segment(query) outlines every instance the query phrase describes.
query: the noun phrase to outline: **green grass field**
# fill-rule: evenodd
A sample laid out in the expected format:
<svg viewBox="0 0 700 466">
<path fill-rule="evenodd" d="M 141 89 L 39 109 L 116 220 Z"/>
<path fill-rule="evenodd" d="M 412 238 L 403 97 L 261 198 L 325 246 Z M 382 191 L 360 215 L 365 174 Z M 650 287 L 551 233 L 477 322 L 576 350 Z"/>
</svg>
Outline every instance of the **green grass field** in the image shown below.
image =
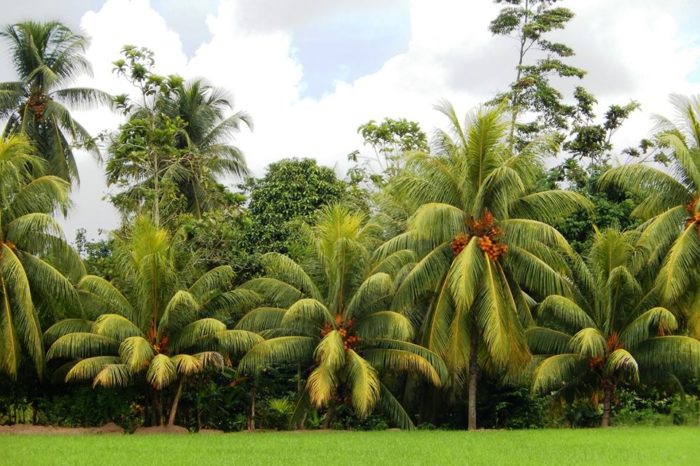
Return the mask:
<svg viewBox="0 0 700 466">
<path fill-rule="evenodd" d="M 694 465 L 700 464 L 700 428 L 663 427 L 659 428 L 624 428 L 614 429 L 460 432 L 435 431 L 405 432 L 324 432 L 197 435 L 160 435 L 144 436 L 122 435 L 60 436 L 0 435 L 0 465 L 82 465 L 101 466 L 129 464 L 146 466 L 159 465 L 363 465 L 386 464 L 409 465 L 444 465 L 448 464 L 497 466 L 506 464 L 533 465 Z"/>
</svg>

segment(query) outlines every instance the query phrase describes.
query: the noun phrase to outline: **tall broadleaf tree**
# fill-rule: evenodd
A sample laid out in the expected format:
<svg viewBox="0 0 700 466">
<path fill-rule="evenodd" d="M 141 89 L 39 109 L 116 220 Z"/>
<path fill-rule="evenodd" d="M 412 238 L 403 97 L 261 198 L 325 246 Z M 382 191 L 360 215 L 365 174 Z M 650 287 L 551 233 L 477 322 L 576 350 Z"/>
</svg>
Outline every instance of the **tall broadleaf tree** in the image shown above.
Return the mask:
<svg viewBox="0 0 700 466">
<path fill-rule="evenodd" d="M 22 358 L 21 351 L 26 351 L 33 362 L 39 375 L 43 375 L 44 363 L 44 348 L 42 344 L 40 318 L 43 309 L 48 320 L 78 302 L 77 296 L 68 277 L 77 279 L 84 271 L 80 258 L 65 240 L 60 226 L 52 215 L 56 209 L 65 209 L 69 204 L 68 194 L 69 186 L 67 182 L 55 176 L 42 174 L 46 171 L 46 163 L 34 154 L 32 146 L 23 136 L 13 136 L 6 139 L 0 139 L 0 229 L 0 371 L 15 379 Z"/>
<path fill-rule="evenodd" d="M 111 140 L 107 168 L 108 184 L 122 188 L 120 193 L 112 197 L 113 203 L 128 217 L 144 211 L 150 211 L 155 223 L 174 221 L 179 214 L 189 213 L 200 219 L 203 212 L 227 203 L 227 196 L 219 178 L 228 175 L 240 176 L 248 173 L 242 151 L 232 144 L 232 137 L 244 123 L 251 127 L 251 118 L 244 112 L 229 113 L 233 108 L 232 98 L 221 89 L 215 88 L 201 79 L 185 82 L 177 75 L 162 76 L 152 72 L 155 61 L 152 50 L 125 45 L 122 51 L 123 58 L 114 62 L 116 73 L 125 77 L 138 89 L 140 96 L 136 99 L 123 95 L 116 97 L 117 106 L 129 118 Z"/>
<path fill-rule="evenodd" d="M 483 108 L 472 114 L 462 123 L 451 105 L 443 104 L 438 109 L 449 119 L 449 131 L 439 131 L 435 141 L 435 154 L 417 154 L 408 162 L 408 167 L 389 187 L 394 196 L 413 210 L 407 231 L 384 244 L 381 249 L 385 257 L 405 248 L 415 251 L 419 259 L 398 287 L 392 307 L 399 310 L 426 308 L 420 305 L 427 302 L 427 311 L 414 313 L 414 319 L 420 323 L 419 342 L 442 356 L 448 365 L 454 386 L 468 385 L 468 428 L 476 429 L 476 395 L 479 369 L 486 365 L 497 370 L 507 370 L 525 363 L 531 357 L 522 330 L 532 322 L 529 308 L 533 300 L 554 293 L 565 293 L 567 289 L 565 255 L 571 253 L 570 245 L 548 222 L 590 205 L 580 194 L 561 190 L 535 191 L 538 177 L 543 173 L 543 160 L 557 145 L 548 139 L 537 139 L 516 155 L 511 155 L 507 142 L 508 124 L 504 107 Z"/>
<path fill-rule="evenodd" d="M 112 283 L 98 276 L 85 275 L 76 286 L 82 299 L 84 317 L 63 320 L 48 328 L 44 336 L 48 348 L 47 359 L 70 360 L 56 371 L 67 381 L 91 380 L 93 386 L 116 387 L 126 385 L 138 378 L 143 379 L 152 387 L 152 403 L 156 424 L 163 424 L 165 411 L 162 405 L 162 390 L 176 382 L 167 422 L 170 426 L 175 422 L 178 404 L 185 384 L 189 376 L 202 372 L 208 366 L 221 367 L 233 357 L 244 352 L 263 338 L 251 332 L 227 329 L 225 322 L 240 307 L 250 307 L 259 298 L 250 291 L 229 291 L 233 273 L 229 266 L 216 267 L 193 280 L 184 260 L 177 253 L 183 248 L 179 241 L 155 226 L 146 217 L 139 217 L 128 236 L 115 238 L 115 256 L 118 275 Z"/>
<path fill-rule="evenodd" d="M 378 403 L 400 428 L 413 428 L 412 420 L 387 386 L 385 378 L 388 374 L 406 372 L 420 375 L 436 386 L 441 385 L 446 375 L 444 364 L 435 353 L 411 342 L 414 328 L 407 317 L 391 309 L 390 302 L 395 289 L 395 274 L 414 256 L 410 250 L 399 251 L 379 262 L 372 261 L 372 245 L 376 244 L 374 227 L 360 214 L 340 205 L 332 205 L 321 209 L 316 225 L 310 233 L 311 247 L 308 263 L 300 264 L 276 252 L 263 257 L 268 275 L 246 283 L 242 288 L 254 290 L 265 297 L 267 306 L 253 309 L 242 318 L 236 327 L 262 333 L 267 339 L 257 344 L 242 359 L 239 367 L 244 372 L 255 372 L 275 364 L 294 363 L 305 369 L 308 376 L 292 420 L 298 422 L 311 409 L 327 408 L 325 424 L 329 427 L 336 405 L 347 401 L 359 418 L 367 417 Z"/>
<path fill-rule="evenodd" d="M 694 376 L 700 366 L 700 341 L 688 336 L 674 335 L 679 328 L 678 318 L 672 311 L 659 305 L 659 296 L 656 288 L 645 287 L 637 277 L 644 264 L 643 249 L 634 246 L 639 232 L 622 233 L 616 230 L 607 230 L 597 234 L 586 259 L 577 258 L 573 273 L 577 292 L 570 296 L 550 295 L 537 307 L 537 321 L 540 325 L 527 329 L 527 337 L 533 352 L 546 356 L 535 369 L 533 377 L 533 390 L 542 393 L 553 393 L 571 398 L 588 397 L 596 409 L 601 399 L 603 404 L 602 426 L 608 428 L 616 389 L 620 383 L 637 383 L 643 375 L 650 381 L 664 380 L 671 374 L 677 376 Z"/>
<path fill-rule="evenodd" d="M 111 103 L 111 96 L 101 90 L 85 87 L 70 87 L 73 82 L 82 75 L 91 75 L 91 67 L 84 54 L 88 39 L 74 32 L 64 25 L 55 21 L 43 23 L 28 21 L 7 26 L 0 33 L 0 37 L 9 44 L 12 60 L 18 77 L 17 81 L 0 83 L 0 120 L 6 121 L 3 132 L 5 136 L 22 133 L 35 145 L 39 155 L 47 160 L 47 169 L 49 173 L 71 182 L 79 182 L 79 176 L 73 149 L 79 147 L 99 157 L 99 151 L 95 140 L 84 127 L 72 117 L 68 108 L 87 109 Z"/>
</svg>

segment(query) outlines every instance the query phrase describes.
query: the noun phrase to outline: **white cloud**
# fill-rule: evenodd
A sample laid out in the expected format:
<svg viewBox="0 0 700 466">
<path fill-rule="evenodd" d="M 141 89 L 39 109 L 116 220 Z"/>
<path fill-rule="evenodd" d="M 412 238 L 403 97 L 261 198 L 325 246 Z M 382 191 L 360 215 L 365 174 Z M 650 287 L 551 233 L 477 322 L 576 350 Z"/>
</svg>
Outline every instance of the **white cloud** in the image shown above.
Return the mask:
<svg viewBox="0 0 700 466">
<path fill-rule="evenodd" d="M 267 163 L 289 156 L 313 157 L 344 172 L 346 154 L 362 145 L 355 128 L 371 118 L 404 117 L 419 121 L 428 132 L 443 122 L 432 107 L 441 97 L 451 100 L 462 113 L 506 87 L 512 78 L 516 49 L 512 40 L 491 37 L 487 26 L 500 7 L 489 2 L 465 2 L 458 0 L 414 0 L 410 3 L 411 37 L 408 50 L 391 58 L 376 72 L 350 82 L 337 81 L 333 91 L 319 99 L 302 98 L 303 68 L 295 55 L 292 32 L 280 26 L 241 24 L 241 18 L 252 13 L 240 9 L 246 0 L 221 0 L 218 10 L 206 19 L 212 39 L 200 46 L 188 62 L 178 36 L 144 0 L 109 0 L 100 11 L 87 13 L 80 24 L 93 39 L 89 54 L 96 72 L 93 85 L 111 91 L 123 89 L 123 84 L 111 74 L 111 64 L 124 42 L 153 48 L 161 72 L 177 72 L 187 77 L 202 76 L 234 93 L 237 108 L 251 112 L 255 121 L 254 133 L 243 132 L 237 140 L 255 174 L 261 174 Z M 644 113 L 637 113 L 619 134 L 618 143 L 625 146 L 648 134 L 650 112 L 668 113 L 667 97 L 670 92 L 700 93 L 700 87 L 686 78 L 697 66 L 700 50 L 680 29 L 685 14 L 696 6 L 683 0 L 670 0 L 663 2 L 623 0 L 613 3 L 600 0 L 585 2 L 567 2 L 578 14 L 567 30 L 557 35 L 577 51 L 576 64 L 590 71 L 583 83 L 599 96 L 602 105 L 634 99 L 643 104 Z M 93 229 L 106 224 L 100 219 L 91 218 L 103 210 L 93 201 L 98 198 L 93 180 L 99 176 L 93 167 L 89 173 L 90 181 L 77 196 L 77 205 L 68 226 L 89 225 Z M 119 119 L 102 114 L 89 117 L 90 128 L 115 127 Z M 314 3 L 318 14 L 302 8 L 303 1 L 295 5 L 317 21 L 323 21 L 323 5 Z"/>
</svg>

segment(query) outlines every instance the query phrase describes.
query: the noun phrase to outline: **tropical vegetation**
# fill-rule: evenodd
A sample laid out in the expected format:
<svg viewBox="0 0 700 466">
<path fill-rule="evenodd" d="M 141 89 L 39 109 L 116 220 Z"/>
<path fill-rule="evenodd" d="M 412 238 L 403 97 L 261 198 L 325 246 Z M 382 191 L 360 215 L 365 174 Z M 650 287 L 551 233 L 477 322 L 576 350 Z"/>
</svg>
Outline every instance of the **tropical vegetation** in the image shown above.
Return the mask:
<svg viewBox="0 0 700 466">
<path fill-rule="evenodd" d="M 155 73 L 156 55 L 147 48 L 125 44 L 111 70 L 134 90 L 115 97 L 89 87 L 72 87 L 78 79 L 88 79 L 87 38 L 59 22 L 24 22 L 5 26 L 0 35 L 12 59 L 16 80 L 0 84 L 0 318 L 0 424 L 26 423 L 92 427 L 114 421 L 130 432 L 141 427 L 235 430 L 250 429 L 460 429 L 699 423 L 700 398 L 700 96 L 671 96 L 677 115 L 657 118 L 657 127 L 634 147 L 617 149 L 612 137 L 640 107 L 634 100 L 598 111 L 596 97 L 580 85 L 566 92 L 560 78 L 583 79 L 586 71 L 568 64 L 575 51 L 551 40 L 575 15 L 550 0 L 508 0 L 489 27 L 494 35 L 515 38 L 519 49 L 514 80 L 506 90 L 463 116 L 447 101 L 436 107 L 445 124 L 430 138 L 417 122 L 401 118 L 370 120 L 357 129 L 365 146 L 349 153 L 346 177 L 312 159 L 289 158 L 270 164 L 264 174 L 251 174 L 234 137 L 240 129 L 253 130 L 251 115 L 233 106 L 233 95 L 206 80 Z M 98 141 L 104 142 L 104 170 L 111 204 L 121 213 L 120 226 L 97 240 L 79 229 L 74 248 L 63 235 L 62 220 L 71 210 L 71 186 L 79 181 L 77 150 L 100 154 Z M 69 112 L 101 104 L 121 115 L 119 127 L 94 138 Z"/>
</svg>

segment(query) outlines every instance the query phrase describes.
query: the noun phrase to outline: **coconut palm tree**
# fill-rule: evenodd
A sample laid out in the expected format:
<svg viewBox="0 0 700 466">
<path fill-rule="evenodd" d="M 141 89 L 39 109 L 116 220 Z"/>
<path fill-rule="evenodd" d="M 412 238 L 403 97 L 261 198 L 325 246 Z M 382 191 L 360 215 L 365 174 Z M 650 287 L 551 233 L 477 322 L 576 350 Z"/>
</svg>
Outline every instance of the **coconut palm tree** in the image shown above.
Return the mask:
<svg viewBox="0 0 700 466">
<path fill-rule="evenodd" d="M 697 271 L 700 265 L 700 238 L 697 227 L 700 223 L 700 106 L 700 97 L 688 97 L 673 95 L 670 99 L 677 113 L 674 120 L 657 116 L 658 131 L 655 137 L 658 143 L 668 154 L 670 161 L 666 170 L 642 162 L 624 165 L 611 169 L 602 176 L 599 183 L 601 187 L 617 186 L 630 191 L 643 193 L 644 199 L 631 214 L 646 221 L 641 227 L 643 232 L 639 239 L 641 245 L 653 253 L 650 257 L 650 269 L 656 269 L 657 264 L 663 264 L 656 280 L 664 303 L 688 306 L 687 299 L 698 301 L 693 290 L 697 289 L 699 276 Z"/>
<path fill-rule="evenodd" d="M 409 160 L 407 168 L 389 187 L 389 191 L 412 210 L 406 232 L 385 243 L 380 250 L 384 256 L 406 248 L 415 251 L 419 259 L 398 288 L 393 304 L 394 309 L 425 309 L 420 304 L 427 302 L 427 312 L 413 316 L 420 323 L 419 342 L 443 357 L 451 373 L 453 386 L 468 382 L 468 428 L 476 429 L 476 396 L 479 367 L 486 364 L 495 369 L 505 370 L 524 364 L 530 357 L 522 329 L 531 323 L 530 306 L 532 299 L 554 293 L 565 293 L 568 286 L 563 274 L 568 270 L 561 254 L 571 253 L 571 249 L 563 237 L 547 223 L 578 209 L 589 206 L 589 202 L 576 193 L 558 190 L 536 191 L 537 179 L 543 172 L 543 158 L 557 147 L 549 138 L 535 141 L 517 155 L 511 155 L 505 140 L 508 127 L 503 108 L 483 108 L 468 117 L 463 125 L 452 106 L 444 104 L 437 108 L 448 118 L 450 130 L 437 132 L 435 143 L 436 155 L 416 154 Z"/>
<path fill-rule="evenodd" d="M 294 416 L 298 420 L 310 409 L 328 407 L 325 423 L 330 424 L 335 406 L 346 399 L 359 417 L 368 416 L 378 402 L 396 424 L 403 428 L 413 428 L 412 420 L 385 384 L 384 375 L 393 372 L 406 372 L 419 374 L 436 386 L 441 385 L 445 372 L 444 363 L 432 352 L 410 342 L 413 335 L 413 327 L 407 317 L 392 310 L 389 306 L 394 290 L 394 276 L 400 265 L 413 257 L 410 251 L 401 251 L 379 262 L 372 261 L 371 253 L 375 232 L 372 224 L 365 221 L 364 216 L 340 205 L 322 208 L 315 227 L 309 232 L 313 249 L 307 264 L 300 265 L 284 255 L 273 253 L 262 257 L 268 275 L 249 282 L 242 287 L 263 294 L 271 307 L 259 307 L 246 314 L 237 324 L 237 328 L 261 332 L 267 339 L 253 347 L 241 360 L 239 367 L 242 372 L 254 372 L 274 364 L 295 363 L 310 371 Z"/>
<path fill-rule="evenodd" d="M 46 170 L 46 163 L 34 154 L 32 147 L 23 136 L 14 136 L 0 140 L 0 230 L 0 371 L 15 379 L 19 367 L 22 349 L 26 350 L 33 361 L 39 375 L 43 374 L 44 354 L 39 317 L 43 309 L 49 319 L 54 311 L 60 313 L 60 307 L 73 305 L 77 297 L 69 280 L 65 275 L 76 278 L 84 272 L 79 256 L 65 241 L 61 228 L 51 214 L 58 208 L 67 209 L 69 185 L 63 180 L 54 176 L 41 174 Z"/>
<path fill-rule="evenodd" d="M 228 265 L 205 272 L 194 283 L 187 283 L 190 275 L 177 256 L 180 244 L 164 230 L 158 228 L 142 216 L 135 223 L 129 237 L 117 237 L 115 251 L 119 278 L 113 283 L 96 276 L 84 276 L 76 286 L 83 299 L 83 310 L 95 310 L 92 315 L 60 321 L 47 330 L 44 337 L 48 346 L 47 359 L 67 359 L 72 360 L 57 371 L 65 374 L 65 381 L 92 380 L 94 386 L 114 387 L 126 385 L 133 379 L 144 376 L 153 389 L 153 403 L 159 425 L 163 422 L 163 411 L 159 392 L 170 384 L 178 382 L 169 413 L 168 425 L 174 423 L 178 404 L 185 382 L 189 376 L 201 372 L 208 366 L 221 366 L 234 355 L 244 352 L 262 339 L 257 334 L 241 330 L 229 330 L 224 322 L 231 310 L 242 303 L 249 305 L 256 297 L 250 292 L 226 291 L 231 282 L 233 273 Z"/>
<path fill-rule="evenodd" d="M 597 233 L 586 260 L 578 259 L 573 271 L 577 292 L 570 296 L 550 295 L 537 308 L 537 320 L 540 325 L 529 328 L 526 333 L 533 352 L 547 356 L 536 368 L 533 377 L 533 390 L 542 393 L 554 392 L 560 395 L 589 397 L 596 408 L 601 397 L 603 402 L 602 427 L 609 427 L 611 406 L 616 388 L 621 382 L 638 382 L 641 374 L 654 381 L 668 374 L 695 374 L 700 364 L 700 341 L 687 336 L 673 335 L 679 328 L 677 317 L 669 309 L 659 306 L 659 295 L 656 288 L 646 289 L 636 276 L 645 262 L 641 249 L 634 246 L 638 233 L 608 230 Z"/>
<path fill-rule="evenodd" d="M 90 65 L 84 56 L 87 39 L 83 36 L 75 33 L 61 23 L 55 21 L 43 23 L 29 21 L 6 26 L 0 33 L 0 37 L 9 42 L 12 58 L 19 81 L 0 83 L 0 120 L 6 120 L 4 135 L 24 133 L 36 147 L 39 154 L 47 160 L 49 173 L 70 181 L 80 181 L 73 151 L 75 144 L 99 157 L 98 147 L 90 133 L 72 117 L 67 107 L 82 109 L 90 108 L 98 104 L 111 104 L 111 98 L 108 94 L 95 89 L 83 87 L 68 87 L 79 75 L 91 73 Z"/>
<path fill-rule="evenodd" d="M 187 209 L 197 217 L 217 204 L 214 194 L 219 177 L 227 175 L 241 176 L 247 173 L 245 159 L 240 149 L 231 144 L 232 136 L 239 131 L 242 123 L 252 129 L 252 120 L 247 113 L 240 111 L 227 116 L 227 113 L 233 110 L 233 99 L 226 91 L 212 86 L 202 79 L 194 79 L 176 88 L 171 96 L 163 102 L 164 111 L 172 118 L 180 118 L 184 123 L 184 131 L 179 134 L 177 146 L 185 151 L 180 162 L 185 174 L 179 184 L 179 189 L 187 201 Z"/>
</svg>

